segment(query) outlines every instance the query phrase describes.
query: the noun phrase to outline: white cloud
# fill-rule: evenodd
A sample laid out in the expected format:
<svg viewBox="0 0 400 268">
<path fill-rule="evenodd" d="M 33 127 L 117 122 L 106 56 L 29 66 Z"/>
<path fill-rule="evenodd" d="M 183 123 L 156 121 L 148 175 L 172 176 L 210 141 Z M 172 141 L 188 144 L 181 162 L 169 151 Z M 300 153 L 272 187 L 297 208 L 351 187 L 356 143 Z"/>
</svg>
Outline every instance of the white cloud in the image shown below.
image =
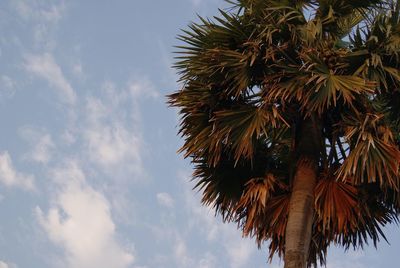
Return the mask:
<svg viewBox="0 0 400 268">
<path fill-rule="evenodd" d="M 177 232 L 173 252 L 177 266 L 178 267 L 183 268 L 187 267 L 194 268 L 212 268 L 217 267 L 217 259 L 214 255 L 209 252 L 204 253 L 203 255 L 196 258 L 191 256 L 187 248 L 186 243 Z"/>
<path fill-rule="evenodd" d="M 230 267 L 234 268 L 243 267 L 247 267 L 246 263 L 248 262 L 251 256 L 255 250 L 255 242 L 251 240 L 242 238 L 236 234 L 241 231 L 237 230 L 233 230 L 230 227 L 227 234 L 231 233 L 232 235 L 226 242 L 224 246 L 226 251 L 228 254 L 230 262 Z"/>
<path fill-rule="evenodd" d="M 50 161 L 52 156 L 52 152 L 55 147 L 55 145 L 50 134 L 43 130 L 38 129 L 30 127 L 22 127 L 19 131 L 20 136 L 27 141 L 32 145 L 33 149 L 24 156 L 29 159 L 39 163 L 46 164 Z"/>
<path fill-rule="evenodd" d="M 29 30 L 32 34 L 33 40 L 33 44 L 38 47 L 48 49 L 53 49 L 56 45 L 55 41 L 52 37 L 53 30 L 54 30 L 58 23 L 63 17 L 66 11 L 66 7 L 63 0 L 15 0 L 11 2 L 12 6 L 16 12 L 16 15 L 23 20 L 29 25 Z"/>
<path fill-rule="evenodd" d="M 15 93 L 15 83 L 9 76 L 5 75 L 1 75 L 0 78 L 0 97 L 12 97 Z"/>
<path fill-rule="evenodd" d="M 64 4 L 62 2 L 58 5 L 55 4 L 54 1 L 47 3 L 43 3 L 47 1 L 29 0 L 31 1 L 23 0 L 17 0 L 13 2 L 14 6 L 19 16 L 25 20 L 36 20 L 45 21 L 49 23 L 56 23 L 62 18 L 62 14 L 65 8 Z"/>
<path fill-rule="evenodd" d="M 65 259 L 66 267 L 93 268 L 91 267 L 106 268 L 110 267 L 121 268 L 128 267 L 133 263 L 134 259 L 132 252 L 119 244 L 116 238 L 116 227 L 111 217 L 111 210 L 109 202 L 104 195 L 94 189 L 86 182 L 85 175 L 75 162 L 71 161 L 65 167 L 54 170 L 52 174 L 60 189 L 56 196 L 54 204 L 47 213 L 43 213 L 39 207 L 36 210 L 39 222 L 46 232 L 52 242 L 62 247 L 65 251 Z"/>
<path fill-rule="evenodd" d="M 140 145 L 140 140 L 126 129 L 123 125 L 117 124 L 110 126 L 100 124 L 94 126 L 86 131 L 86 136 L 88 143 L 89 153 L 92 160 L 104 167 L 109 167 L 121 163 L 126 160 L 131 159 L 136 163 L 140 161 L 139 149 Z"/>
<path fill-rule="evenodd" d="M 2 261 L 0 261 L 0 268 L 9 268 L 8 264 Z"/>
<path fill-rule="evenodd" d="M 40 55 L 26 55 L 25 60 L 24 66 L 26 70 L 41 78 L 45 80 L 53 87 L 57 90 L 63 102 L 70 104 L 74 104 L 76 100 L 76 94 L 72 87 L 65 77 L 59 65 L 55 61 L 52 55 L 47 53 Z"/>
<path fill-rule="evenodd" d="M 1 79 L 1 83 L 2 87 L 9 89 L 13 89 L 14 85 L 14 81 L 9 77 L 6 75 L 2 75 L 0 79 Z"/>
<path fill-rule="evenodd" d="M 3 261 L 0 260 L 0 268 L 17 268 L 17 265 L 16 264 Z"/>
<path fill-rule="evenodd" d="M 86 106 L 86 120 L 83 132 L 89 158 L 93 162 L 99 166 L 105 171 L 109 172 L 113 172 L 123 166 L 126 172 L 137 175 L 143 175 L 143 165 L 142 161 L 144 145 L 141 135 L 140 114 L 137 106 L 129 90 L 119 89 L 111 82 L 106 82 L 101 89 L 102 96 L 88 98 Z"/>
<path fill-rule="evenodd" d="M 160 95 L 158 91 L 157 91 L 149 80 L 145 78 L 141 78 L 143 79 L 135 79 L 130 82 L 128 86 L 128 88 L 130 92 L 134 98 L 144 98 L 149 97 L 154 99 L 159 98 Z"/>
<path fill-rule="evenodd" d="M 178 238 L 175 242 L 174 249 L 174 253 L 176 261 L 180 268 L 181 267 L 187 267 L 192 266 L 192 264 L 193 260 L 187 255 L 189 255 L 187 251 L 186 243 L 185 242 L 182 238 L 178 237 Z"/>
<path fill-rule="evenodd" d="M 32 153 L 32 159 L 40 163 L 48 163 L 51 157 L 51 153 L 50 151 L 54 146 L 54 144 L 50 135 L 48 134 L 47 134 L 40 138 L 38 142 L 35 146 Z"/>
<path fill-rule="evenodd" d="M 4 151 L 5 152 L 0 152 L 0 182 L 9 187 L 18 187 L 27 190 L 34 190 L 34 176 L 25 174 L 17 171 L 14 167 L 10 156 L 8 152 Z"/>
<path fill-rule="evenodd" d="M 204 1 L 200 0 L 191 0 L 192 4 L 196 7 L 197 7 Z"/>
<path fill-rule="evenodd" d="M 83 70 L 82 64 L 79 62 L 74 64 L 73 63 L 72 70 L 73 74 L 79 78 L 83 78 L 85 76 Z"/>
<path fill-rule="evenodd" d="M 157 195 L 156 195 L 158 203 L 162 206 L 169 208 L 173 208 L 174 206 L 174 199 L 167 193 L 163 192 L 161 193 L 157 193 Z"/>
<path fill-rule="evenodd" d="M 221 3 L 216 0 L 189 0 L 194 8 L 198 10 L 199 10 L 201 6 L 202 11 L 203 10 L 212 10 L 211 6 L 218 7 L 222 8 L 221 7 Z"/>
<path fill-rule="evenodd" d="M 210 253 L 206 253 L 202 259 L 200 259 L 198 268 L 210 268 L 217 267 L 217 257 Z"/>
<path fill-rule="evenodd" d="M 132 160 L 132 163 L 141 163 L 140 148 L 140 139 L 137 134 L 129 131 L 122 122 L 114 122 L 109 125 L 99 120 L 92 122 L 88 129 L 85 130 L 85 137 L 87 141 L 89 156 L 94 162 L 99 164 L 103 167 L 108 168 L 120 163 Z M 89 106 L 89 112 L 96 113 L 102 104 L 90 99 L 88 106 Z"/>
</svg>

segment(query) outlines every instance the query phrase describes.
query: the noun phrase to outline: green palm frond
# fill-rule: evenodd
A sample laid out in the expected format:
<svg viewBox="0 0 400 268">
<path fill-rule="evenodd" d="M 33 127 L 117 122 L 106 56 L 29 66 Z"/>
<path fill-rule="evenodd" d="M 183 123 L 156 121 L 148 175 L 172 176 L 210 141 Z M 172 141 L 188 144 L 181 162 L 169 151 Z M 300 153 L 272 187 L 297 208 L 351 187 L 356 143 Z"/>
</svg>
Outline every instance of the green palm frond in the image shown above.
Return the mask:
<svg viewBox="0 0 400 268">
<path fill-rule="evenodd" d="M 338 101 L 342 101 L 344 105 L 352 106 L 354 101 L 358 95 L 373 93 L 374 84 L 368 82 L 361 78 L 353 76 L 346 75 L 324 74 L 317 74 L 307 82 L 308 84 L 315 82 L 311 90 L 314 90 L 310 97 L 309 103 L 310 107 L 310 110 L 318 112 L 320 114 L 328 108 L 332 106 L 336 106 Z"/>
<path fill-rule="evenodd" d="M 212 137 L 216 144 L 225 143 L 230 144 L 233 150 L 236 161 L 238 161 L 242 156 L 246 158 L 252 159 L 254 151 L 254 141 L 263 137 L 266 139 L 270 138 L 269 132 L 270 127 L 276 128 L 280 125 L 287 124 L 284 119 L 275 106 L 266 107 L 246 106 L 236 106 L 229 110 L 216 111 L 212 120 L 214 123 Z"/>
</svg>

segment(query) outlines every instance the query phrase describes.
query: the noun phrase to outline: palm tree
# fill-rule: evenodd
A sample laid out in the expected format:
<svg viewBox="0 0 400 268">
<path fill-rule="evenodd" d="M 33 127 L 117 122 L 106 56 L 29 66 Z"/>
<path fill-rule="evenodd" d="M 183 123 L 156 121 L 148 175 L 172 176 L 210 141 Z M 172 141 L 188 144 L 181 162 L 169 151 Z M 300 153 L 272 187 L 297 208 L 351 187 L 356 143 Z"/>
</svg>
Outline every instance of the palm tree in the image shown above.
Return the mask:
<svg viewBox="0 0 400 268">
<path fill-rule="evenodd" d="M 355 249 L 362 247 L 371 240 L 376 245 L 380 238 L 386 239 L 381 227 L 392 222 L 397 222 L 400 209 L 400 71 L 400 1 L 364 0 L 360 1 L 330 0 L 231 0 L 232 8 L 211 19 L 200 18 L 200 23 L 191 23 L 179 38 L 185 44 L 178 47 L 176 68 L 179 72 L 182 89 L 169 96 L 169 104 L 178 108 L 181 115 L 180 133 L 184 139 L 184 146 L 179 150 L 191 159 L 195 170 L 193 176 L 196 186 L 202 193 L 202 202 L 215 208 L 225 221 L 236 222 L 244 235 L 254 237 L 259 245 L 268 241 L 270 259 L 276 254 L 284 259 L 285 267 L 307 267 L 325 264 L 328 245 L 332 244 Z"/>
</svg>

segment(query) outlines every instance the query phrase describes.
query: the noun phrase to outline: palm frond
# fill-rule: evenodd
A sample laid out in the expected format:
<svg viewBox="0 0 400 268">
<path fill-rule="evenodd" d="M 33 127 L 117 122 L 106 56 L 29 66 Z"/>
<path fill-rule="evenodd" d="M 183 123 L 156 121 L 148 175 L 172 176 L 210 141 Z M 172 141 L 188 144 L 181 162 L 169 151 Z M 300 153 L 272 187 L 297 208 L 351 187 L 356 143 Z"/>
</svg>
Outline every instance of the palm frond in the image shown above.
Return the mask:
<svg viewBox="0 0 400 268">
<path fill-rule="evenodd" d="M 382 124 L 382 115 L 370 114 L 366 114 L 362 118 L 346 118 L 344 121 L 347 127 L 345 136 L 350 146 L 350 152 L 347 158 L 342 164 L 337 173 L 338 177 L 344 180 L 350 179 L 355 185 L 366 183 L 378 182 L 383 187 L 387 187 L 398 190 L 400 185 L 399 169 L 400 163 L 400 152 L 398 146 L 393 141 L 393 134 L 389 128 Z"/>
<path fill-rule="evenodd" d="M 321 179 L 315 189 L 315 202 L 316 212 L 321 222 L 321 227 L 323 232 L 330 230 L 332 228 L 336 230 L 340 233 L 346 233 L 357 225 L 357 216 L 359 212 L 357 196 L 357 188 L 351 185 L 341 181 L 336 181 L 333 177 Z"/>
<path fill-rule="evenodd" d="M 254 151 L 254 142 L 261 137 L 269 138 L 269 129 L 278 127 L 278 125 L 287 124 L 282 116 L 274 105 L 268 107 L 244 106 L 233 107 L 229 110 L 223 110 L 215 112 L 215 115 L 212 120 L 214 123 L 212 136 L 216 143 L 222 142 L 231 145 L 234 152 L 234 155 L 237 162 L 242 156 L 246 158 L 252 159 Z"/>
</svg>

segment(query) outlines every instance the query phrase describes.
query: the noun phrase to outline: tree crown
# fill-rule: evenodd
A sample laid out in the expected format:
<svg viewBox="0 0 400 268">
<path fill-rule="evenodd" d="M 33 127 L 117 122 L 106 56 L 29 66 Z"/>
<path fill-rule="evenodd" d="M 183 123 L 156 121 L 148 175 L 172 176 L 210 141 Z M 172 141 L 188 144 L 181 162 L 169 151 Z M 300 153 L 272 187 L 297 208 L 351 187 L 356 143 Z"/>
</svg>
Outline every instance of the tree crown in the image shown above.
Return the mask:
<svg viewBox="0 0 400 268">
<path fill-rule="evenodd" d="M 181 116 L 180 133 L 186 140 L 180 151 L 192 159 L 195 169 L 193 177 L 203 194 L 203 203 L 214 207 L 227 221 L 236 221 L 245 235 L 255 236 L 258 243 L 269 241 L 270 256 L 284 254 L 284 240 L 290 194 L 295 164 L 301 155 L 317 159 L 319 178 L 315 193 L 315 214 L 309 264 L 324 263 L 327 247 L 332 243 L 355 248 L 363 246 L 369 238 L 376 244 L 380 237 L 385 238 L 381 226 L 397 220 L 400 204 L 399 188 L 400 184 L 399 166 L 400 162 L 400 21 L 398 1 L 361 0 L 357 1 L 332 0 L 306 1 L 235 0 L 229 2 L 233 8 L 211 19 L 199 18 L 200 22 L 190 24 L 179 38 L 184 44 L 178 47 L 176 68 L 179 72 L 182 89 L 168 97 L 170 104 L 179 108 Z M 300 130 L 307 119 L 313 120 L 312 128 L 319 138 L 302 145 L 299 141 Z"/>
</svg>

